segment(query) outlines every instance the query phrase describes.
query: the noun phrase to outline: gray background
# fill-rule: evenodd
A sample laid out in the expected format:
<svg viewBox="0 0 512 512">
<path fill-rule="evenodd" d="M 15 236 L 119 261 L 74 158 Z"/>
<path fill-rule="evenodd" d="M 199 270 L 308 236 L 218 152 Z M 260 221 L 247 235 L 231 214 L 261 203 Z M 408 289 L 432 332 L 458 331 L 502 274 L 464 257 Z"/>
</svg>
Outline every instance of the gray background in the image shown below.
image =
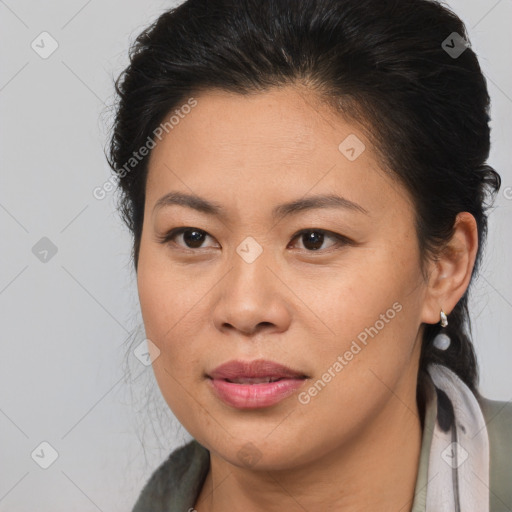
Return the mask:
<svg viewBox="0 0 512 512">
<path fill-rule="evenodd" d="M 102 152 L 108 133 L 113 95 L 111 76 L 115 76 L 126 66 L 128 45 L 142 29 L 175 3 L 160 1 L 82 0 L 45 2 L 0 0 L 0 28 L 4 39 L 0 70 L 1 148 L 0 222 L 1 232 L 0 306 L 2 331 L 0 366 L 0 512 L 129 511 L 148 476 L 173 448 L 190 438 L 169 412 L 154 383 L 151 367 L 141 363 L 128 349 L 144 340 L 133 270 L 129 260 L 131 238 L 115 212 L 113 193 L 99 201 L 91 193 L 111 176 Z M 453 0 L 448 3 L 467 24 L 470 38 L 486 76 L 492 100 L 492 150 L 489 162 L 502 174 L 503 186 L 490 217 L 490 234 L 481 275 L 475 285 L 471 304 L 475 342 L 481 368 L 481 391 L 491 399 L 511 400 L 512 380 L 509 365 L 512 358 L 512 276 L 510 258 L 512 243 L 512 175 L 510 152 L 512 136 L 512 73 L 510 68 L 512 0 Z M 34 40 L 39 52 L 49 51 L 52 43 L 48 36 L 38 36 L 46 30 L 58 44 L 58 49 L 45 60 L 30 46 Z M 52 461 L 52 450 L 41 442 L 48 442 L 59 455 L 46 470 L 39 466 Z M 146 406 L 153 396 L 153 407 Z M 53 256 L 50 245 L 58 250 Z"/>
</svg>

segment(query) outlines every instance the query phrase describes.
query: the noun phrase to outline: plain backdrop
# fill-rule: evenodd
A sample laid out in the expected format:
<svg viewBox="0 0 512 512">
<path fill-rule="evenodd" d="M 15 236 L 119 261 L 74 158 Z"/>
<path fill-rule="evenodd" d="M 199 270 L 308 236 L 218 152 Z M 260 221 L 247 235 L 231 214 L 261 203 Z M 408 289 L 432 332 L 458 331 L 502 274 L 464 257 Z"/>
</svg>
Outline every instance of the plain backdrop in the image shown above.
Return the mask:
<svg viewBox="0 0 512 512">
<path fill-rule="evenodd" d="M 190 438 L 170 413 L 154 383 L 151 366 L 145 366 L 129 351 L 144 339 L 130 254 L 131 239 L 115 210 L 114 194 L 97 201 L 91 192 L 111 176 L 102 151 L 107 139 L 113 96 L 112 79 L 126 66 L 128 47 L 139 32 L 175 3 L 162 1 L 106 0 L 75 0 L 46 2 L 4 0 L 0 2 L 0 28 L 3 40 L 0 70 L 1 146 L 0 222 L 1 230 L 0 304 L 2 337 L 0 363 L 0 512 L 130 511 L 147 477 L 173 449 Z M 492 102 L 492 151 L 488 162 L 500 172 L 504 182 L 490 217 L 489 238 L 480 277 L 475 284 L 471 305 L 475 343 L 481 370 L 481 391 L 489 398 L 508 401 L 512 398 L 511 370 L 512 278 L 510 253 L 512 246 L 512 177 L 510 145 L 512 138 L 512 36 L 509 26 L 512 19 L 512 0 L 453 0 L 448 3 L 468 26 L 469 35 L 487 79 Z"/>
</svg>

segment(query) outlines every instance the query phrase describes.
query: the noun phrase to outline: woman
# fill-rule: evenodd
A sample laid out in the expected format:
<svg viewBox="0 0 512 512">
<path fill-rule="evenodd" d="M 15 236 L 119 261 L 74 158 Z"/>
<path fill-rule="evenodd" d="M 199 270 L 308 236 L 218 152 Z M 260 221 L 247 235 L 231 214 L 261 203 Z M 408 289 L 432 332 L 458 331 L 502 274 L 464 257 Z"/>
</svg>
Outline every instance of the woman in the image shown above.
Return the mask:
<svg viewBox="0 0 512 512">
<path fill-rule="evenodd" d="M 194 440 L 171 454 L 146 483 L 133 512 L 180 511 L 366 510 L 427 512 L 508 510 L 512 508 L 512 405 L 483 398 L 478 391 L 477 361 L 468 332 L 468 288 L 479 265 L 487 228 L 486 199 L 500 189 L 500 177 L 489 165 L 489 98 L 484 78 L 461 21 L 445 7 L 429 0 L 252 0 L 223 1 L 189 0 L 164 14 L 137 38 L 129 64 L 116 83 L 119 100 L 108 161 L 119 177 L 122 215 L 133 235 L 133 252 L 141 309 L 155 376 L 166 403 Z"/>
</svg>

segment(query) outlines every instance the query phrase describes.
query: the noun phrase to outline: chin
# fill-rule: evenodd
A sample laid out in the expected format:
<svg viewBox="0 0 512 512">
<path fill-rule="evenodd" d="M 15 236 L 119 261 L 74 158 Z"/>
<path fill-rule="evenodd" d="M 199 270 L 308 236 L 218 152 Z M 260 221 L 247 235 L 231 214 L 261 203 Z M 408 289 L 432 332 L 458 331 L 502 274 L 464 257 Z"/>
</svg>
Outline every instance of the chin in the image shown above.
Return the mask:
<svg viewBox="0 0 512 512">
<path fill-rule="evenodd" d="M 306 453 L 302 453 L 297 450 L 298 447 L 304 448 L 304 446 L 288 439 L 288 445 L 285 439 L 278 437 L 270 439 L 267 434 L 262 434 L 251 436 L 246 433 L 244 436 L 236 439 L 227 438 L 220 443 L 212 444 L 208 442 L 202 442 L 195 438 L 208 449 L 216 454 L 228 463 L 240 468 L 251 469 L 261 471 L 275 471 L 286 470 L 300 465 L 306 463 L 308 458 Z"/>
</svg>

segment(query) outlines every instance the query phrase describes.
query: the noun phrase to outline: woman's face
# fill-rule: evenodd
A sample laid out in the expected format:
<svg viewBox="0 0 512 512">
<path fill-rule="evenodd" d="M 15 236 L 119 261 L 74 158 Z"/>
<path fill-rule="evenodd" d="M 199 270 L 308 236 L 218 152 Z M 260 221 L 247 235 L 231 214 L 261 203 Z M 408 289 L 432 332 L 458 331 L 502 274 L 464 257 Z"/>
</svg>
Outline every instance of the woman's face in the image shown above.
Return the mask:
<svg viewBox="0 0 512 512">
<path fill-rule="evenodd" d="M 416 410 L 416 382 L 420 344 L 420 326 L 425 316 L 427 287 L 421 275 L 413 209 L 405 190 L 380 170 L 374 150 L 360 130 L 315 101 L 313 94 L 289 87 L 247 96 L 212 91 L 195 97 L 194 108 L 183 109 L 178 121 L 152 150 L 149 166 L 143 227 L 138 264 L 138 289 L 147 338 L 158 348 L 153 366 L 159 387 L 174 414 L 192 436 L 211 451 L 232 464 L 278 469 L 305 464 L 346 445 L 368 426 L 375 425 L 391 411 L 404 415 Z M 245 374 L 214 372 L 219 366 L 229 361 L 247 362 L 265 360 L 292 368 L 293 376 L 264 365 L 258 375 L 249 366 Z M 261 374 L 283 379 L 274 384 L 249 379 Z M 157 203 L 169 193 L 182 194 L 180 200 Z M 166 239 L 170 230 L 183 227 L 189 230 Z"/>
</svg>

